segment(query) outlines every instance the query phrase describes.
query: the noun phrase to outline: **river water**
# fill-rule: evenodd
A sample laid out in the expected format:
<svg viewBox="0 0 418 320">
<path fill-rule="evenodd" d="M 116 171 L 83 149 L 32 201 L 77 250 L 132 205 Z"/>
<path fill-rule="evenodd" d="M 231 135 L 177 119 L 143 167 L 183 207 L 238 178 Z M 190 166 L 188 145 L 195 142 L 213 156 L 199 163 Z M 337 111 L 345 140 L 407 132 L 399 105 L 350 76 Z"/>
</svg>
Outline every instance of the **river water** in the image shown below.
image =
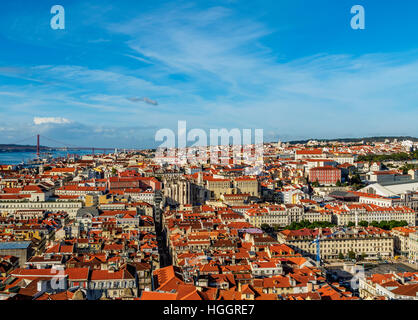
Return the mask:
<svg viewBox="0 0 418 320">
<path fill-rule="evenodd" d="M 32 152 L 0 152 L 0 164 L 18 164 L 23 161 L 27 162 L 28 161 L 36 158 L 36 153 Z M 67 157 L 67 155 L 77 155 L 81 156 L 84 155 L 91 154 L 91 150 L 72 150 L 70 151 L 50 151 L 49 153 L 54 157 Z M 42 154 L 41 157 L 42 159 Z"/>
</svg>

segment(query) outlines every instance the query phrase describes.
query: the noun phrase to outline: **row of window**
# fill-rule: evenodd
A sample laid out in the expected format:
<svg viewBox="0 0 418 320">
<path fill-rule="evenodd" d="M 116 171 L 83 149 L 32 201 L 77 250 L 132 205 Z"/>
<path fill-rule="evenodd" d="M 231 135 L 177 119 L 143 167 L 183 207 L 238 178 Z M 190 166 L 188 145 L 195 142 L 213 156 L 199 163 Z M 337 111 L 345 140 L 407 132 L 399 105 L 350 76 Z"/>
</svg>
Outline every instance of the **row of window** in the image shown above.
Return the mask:
<svg viewBox="0 0 418 320">
<path fill-rule="evenodd" d="M 50 208 L 64 208 L 62 209 L 69 208 L 74 208 L 81 207 L 81 203 L 70 203 L 66 204 L 60 203 L 23 203 L 21 204 L 0 204 L 0 208 L 11 208 L 9 209 L 26 208 L 32 209 L 39 208 L 44 208 L 45 206 L 45 209 Z"/>
<path fill-rule="evenodd" d="M 130 288 L 135 287 L 135 282 L 133 281 L 102 281 L 98 282 L 91 282 L 90 285 L 90 289 L 104 289 L 113 288 L 111 289 L 118 288 Z"/>
</svg>

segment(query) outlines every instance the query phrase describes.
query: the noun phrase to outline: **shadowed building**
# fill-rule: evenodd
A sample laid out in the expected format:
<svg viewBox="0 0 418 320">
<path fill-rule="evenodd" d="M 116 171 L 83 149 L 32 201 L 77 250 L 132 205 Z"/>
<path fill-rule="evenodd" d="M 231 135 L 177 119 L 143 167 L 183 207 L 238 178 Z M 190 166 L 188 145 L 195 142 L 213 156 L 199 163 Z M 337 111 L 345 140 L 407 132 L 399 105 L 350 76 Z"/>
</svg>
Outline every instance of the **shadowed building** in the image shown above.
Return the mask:
<svg viewBox="0 0 418 320">
<path fill-rule="evenodd" d="M 0 255 L 9 255 L 14 256 L 19 258 L 19 267 L 23 267 L 32 254 L 31 246 L 31 242 L 29 241 L 16 241 L 12 242 L 0 242 Z"/>
</svg>

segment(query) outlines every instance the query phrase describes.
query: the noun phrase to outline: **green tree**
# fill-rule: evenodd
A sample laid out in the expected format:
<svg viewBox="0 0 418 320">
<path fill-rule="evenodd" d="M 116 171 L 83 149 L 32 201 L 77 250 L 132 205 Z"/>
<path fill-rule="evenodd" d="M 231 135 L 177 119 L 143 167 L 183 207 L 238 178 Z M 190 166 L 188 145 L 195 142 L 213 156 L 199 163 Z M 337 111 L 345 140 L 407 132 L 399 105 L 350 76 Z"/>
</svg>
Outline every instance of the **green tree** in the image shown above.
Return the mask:
<svg viewBox="0 0 418 320">
<path fill-rule="evenodd" d="M 356 257 L 356 255 L 354 251 L 349 251 L 348 254 L 349 259 L 355 259 Z"/>
<path fill-rule="evenodd" d="M 369 224 L 374 227 L 379 227 L 379 222 L 378 222 L 374 220 Z"/>
<path fill-rule="evenodd" d="M 363 227 L 368 227 L 368 225 L 369 225 L 367 221 L 361 221 L 360 220 L 359 225 Z"/>
<path fill-rule="evenodd" d="M 399 222 L 401 227 L 403 227 L 408 226 L 408 222 L 404 220 L 403 220 Z"/>
<path fill-rule="evenodd" d="M 300 228 L 299 227 L 298 223 L 294 222 L 291 223 L 291 224 L 286 227 L 286 229 L 292 230 L 296 230 Z"/>
<path fill-rule="evenodd" d="M 359 174 L 358 173 L 354 175 L 349 179 L 349 185 L 355 190 L 357 190 L 363 188 L 365 186 L 363 182 L 362 182 Z"/>
<path fill-rule="evenodd" d="M 293 222 L 289 225 L 285 227 L 285 229 L 292 230 L 297 230 L 305 228 L 311 229 L 320 228 L 328 228 L 333 227 L 336 225 L 334 224 L 329 222 L 323 221 L 316 221 L 311 223 L 309 220 L 303 220 L 299 222 Z"/>
<path fill-rule="evenodd" d="M 338 259 L 343 260 L 344 258 L 344 256 L 342 252 L 339 252 Z"/>
<path fill-rule="evenodd" d="M 409 160 L 416 159 L 418 158 L 418 154 L 416 151 L 409 153 L 404 152 L 388 154 L 380 155 L 376 155 L 372 154 L 358 157 L 358 161 L 379 162 L 387 161 L 391 160 L 398 161 L 405 161 Z"/>
<path fill-rule="evenodd" d="M 385 221 L 381 221 L 379 224 L 379 227 L 385 230 L 390 230 L 391 228 L 389 222 Z"/>
<path fill-rule="evenodd" d="M 311 227 L 311 224 L 309 220 L 303 220 L 299 223 L 302 228 L 307 228 Z"/>
<path fill-rule="evenodd" d="M 351 221 L 346 225 L 349 227 L 354 227 L 355 225 L 355 223 Z"/>
<path fill-rule="evenodd" d="M 270 226 L 267 224 L 261 224 L 261 230 L 262 228 L 265 232 L 266 231 L 270 229 Z"/>
</svg>

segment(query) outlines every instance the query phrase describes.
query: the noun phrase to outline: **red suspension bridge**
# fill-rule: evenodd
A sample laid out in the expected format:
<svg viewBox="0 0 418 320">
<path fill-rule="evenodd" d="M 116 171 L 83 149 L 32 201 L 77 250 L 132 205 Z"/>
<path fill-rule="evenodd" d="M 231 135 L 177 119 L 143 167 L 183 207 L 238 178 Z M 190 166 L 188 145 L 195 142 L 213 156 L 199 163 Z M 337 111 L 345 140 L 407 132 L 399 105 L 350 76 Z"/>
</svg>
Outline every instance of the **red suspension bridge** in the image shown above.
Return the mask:
<svg viewBox="0 0 418 320">
<path fill-rule="evenodd" d="M 78 146 L 67 143 L 51 138 L 47 137 L 42 134 L 42 139 L 47 141 L 53 144 L 53 146 L 41 146 L 40 142 L 41 140 L 41 136 L 41 135 L 39 134 L 23 139 L 22 139 L 17 142 L 13 144 L 9 144 L 9 147 L 4 148 L 10 150 L 12 149 L 18 151 L 22 149 L 33 149 L 35 152 L 35 147 L 36 149 L 36 155 L 38 159 L 43 151 L 72 151 L 91 150 L 93 156 L 96 152 L 101 153 L 99 152 L 105 153 L 109 151 L 117 150 L 117 148 L 103 147 L 92 147 Z M 33 141 L 36 137 L 36 147 L 28 145 L 23 146 L 19 146 L 22 142 L 29 141 Z M 125 151 L 140 151 L 137 149 L 122 149 Z"/>
<path fill-rule="evenodd" d="M 61 142 L 54 139 L 43 136 L 42 137 L 42 138 L 47 140 L 48 141 L 52 142 L 58 146 L 52 147 L 55 150 L 61 150 L 65 151 L 72 150 L 91 150 L 93 155 L 94 153 L 95 155 L 95 151 L 103 151 L 103 153 L 106 153 L 106 151 L 111 151 L 116 149 L 114 148 L 93 147 L 82 147 L 73 145 L 66 143 Z M 40 145 L 40 138 L 41 136 L 38 134 L 36 135 L 37 139 L 36 149 L 37 157 L 39 157 L 41 148 Z"/>
</svg>

